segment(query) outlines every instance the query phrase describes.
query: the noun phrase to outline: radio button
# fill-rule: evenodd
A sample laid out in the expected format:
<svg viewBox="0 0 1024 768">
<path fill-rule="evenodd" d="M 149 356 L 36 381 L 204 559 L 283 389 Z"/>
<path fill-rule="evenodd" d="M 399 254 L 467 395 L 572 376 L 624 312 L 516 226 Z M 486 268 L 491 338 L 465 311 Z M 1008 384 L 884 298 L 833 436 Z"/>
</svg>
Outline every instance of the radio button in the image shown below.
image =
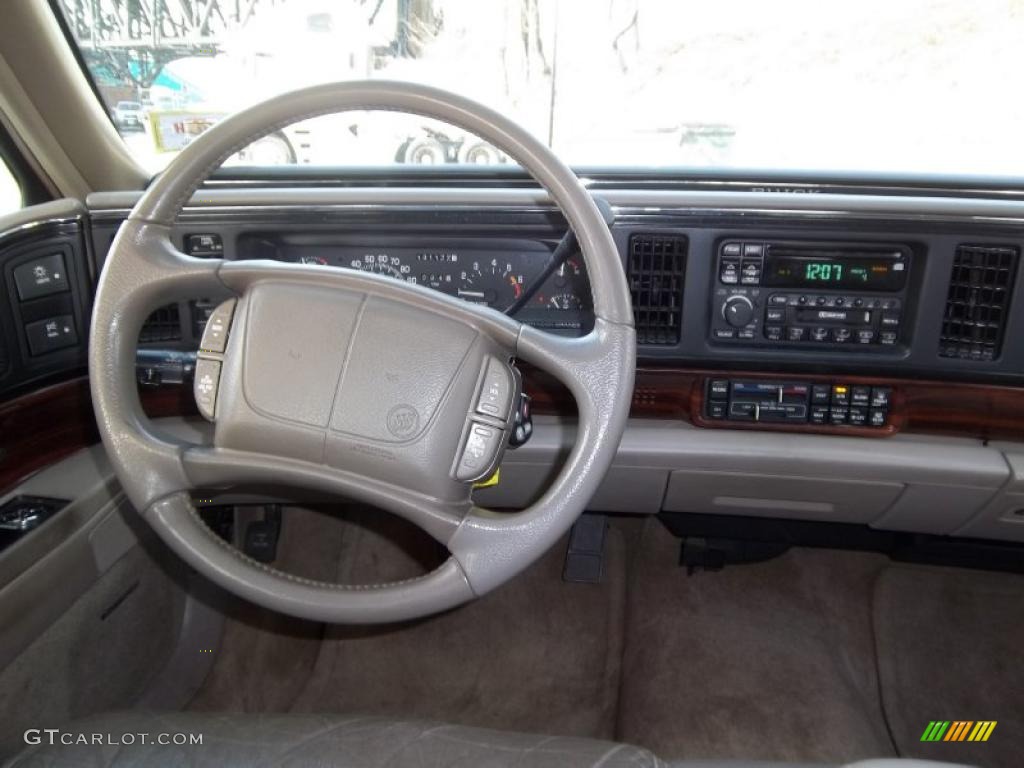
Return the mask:
<svg viewBox="0 0 1024 768">
<path fill-rule="evenodd" d="M 822 406 L 816 405 L 811 408 L 810 417 L 811 424 L 826 424 L 829 420 L 830 410 L 828 406 Z"/>
<path fill-rule="evenodd" d="M 874 408 L 872 408 L 869 413 L 869 424 L 873 427 L 883 427 L 886 425 L 887 413 L 885 410 Z"/>
<path fill-rule="evenodd" d="M 752 328 L 741 329 L 738 333 L 738 338 L 744 340 L 753 340 L 755 337 L 755 330 Z"/>
<path fill-rule="evenodd" d="M 708 406 L 708 416 L 712 419 L 726 419 L 727 405 L 725 402 L 710 402 Z"/>
<path fill-rule="evenodd" d="M 732 329 L 715 329 L 714 334 L 714 338 L 717 340 L 730 340 L 736 338 L 736 331 Z"/>
<path fill-rule="evenodd" d="M 722 284 L 738 284 L 740 279 L 739 270 L 739 260 L 728 260 L 723 258 L 720 265 L 719 279 Z"/>
<path fill-rule="evenodd" d="M 834 301 L 834 305 L 838 307 L 844 306 L 846 303 L 846 299 L 843 297 L 836 297 Z"/>
<path fill-rule="evenodd" d="M 856 333 L 856 339 L 859 344 L 870 344 L 874 342 L 875 336 L 875 332 L 872 330 L 858 330 Z"/>
<path fill-rule="evenodd" d="M 846 424 L 849 409 L 845 406 L 838 406 L 834 405 L 830 408 L 829 415 L 830 423 L 837 425 Z"/>
<path fill-rule="evenodd" d="M 783 337 L 783 327 L 776 325 L 766 325 L 764 331 L 766 338 L 771 341 L 781 341 Z"/>
<path fill-rule="evenodd" d="M 770 308 L 766 310 L 765 321 L 769 323 L 781 323 L 785 321 L 786 314 L 784 309 L 772 309 Z"/>
<path fill-rule="evenodd" d="M 847 328 L 835 328 L 832 332 L 832 338 L 835 343 L 846 343 L 851 337 L 851 331 Z"/>
<path fill-rule="evenodd" d="M 753 244 L 749 243 L 744 245 L 743 250 L 743 255 L 747 257 L 759 257 L 763 256 L 764 250 L 764 246 L 761 244 Z"/>
<path fill-rule="evenodd" d="M 819 296 L 815 298 L 815 304 L 819 306 L 823 306 L 827 303 L 827 298 L 823 296 Z"/>
<path fill-rule="evenodd" d="M 759 285 L 761 277 L 761 262 L 744 259 L 742 265 L 741 283 L 745 285 Z"/>
<path fill-rule="evenodd" d="M 737 242 L 730 242 L 723 244 L 721 252 L 723 256 L 730 257 L 739 257 L 741 254 L 741 244 Z"/>
<path fill-rule="evenodd" d="M 769 303 L 773 305 L 780 306 L 784 306 L 789 303 L 789 299 L 786 295 L 780 294 L 773 294 L 769 299 Z"/>
<path fill-rule="evenodd" d="M 900 323 L 901 316 L 898 312 L 884 311 L 881 315 L 881 326 L 884 328 L 898 328 Z"/>
<path fill-rule="evenodd" d="M 848 423 L 852 426 L 863 426 L 867 423 L 868 415 L 868 410 L 866 407 L 852 406 L 849 411 Z"/>
<path fill-rule="evenodd" d="M 798 326 L 793 327 L 788 327 L 786 335 L 788 341 L 794 342 L 803 341 L 806 336 L 806 328 Z"/>
<path fill-rule="evenodd" d="M 879 335 L 880 343 L 884 345 L 893 345 L 896 343 L 898 336 L 897 332 L 893 331 L 882 331 Z"/>
<path fill-rule="evenodd" d="M 803 295 L 800 295 L 796 300 L 798 304 L 807 304 L 808 302 L 808 297 Z"/>
<path fill-rule="evenodd" d="M 864 300 L 860 298 L 855 298 L 853 301 L 853 306 L 859 308 L 863 306 L 864 304 Z"/>
<path fill-rule="evenodd" d="M 826 342 L 829 338 L 829 328 L 817 327 L 811 330 L 811 338 L 816 342 Z"/>
<path fill-rule="evenodd" d="M 827 405 L 830 403 L 831 395 L 831 388 L 827 385 L 814 385 L 812 388 L 812 403 L 815 404 Z"/>
</svg>

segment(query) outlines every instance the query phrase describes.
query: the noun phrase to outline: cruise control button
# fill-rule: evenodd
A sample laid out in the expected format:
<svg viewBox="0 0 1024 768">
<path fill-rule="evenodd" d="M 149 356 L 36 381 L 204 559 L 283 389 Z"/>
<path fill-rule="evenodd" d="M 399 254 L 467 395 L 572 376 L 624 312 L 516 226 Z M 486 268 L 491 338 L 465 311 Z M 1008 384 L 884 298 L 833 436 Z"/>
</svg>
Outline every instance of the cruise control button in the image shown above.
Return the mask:
<svg viewBox="0 0 1024 768">
<path fill-rule="evenodd" d="M 196 362 L 194 381 L 194 394 L 200 415 L 212 422 L 215 418 L 216 403 L 221 369 L 221 361 L 199 358 Z"/>
<path fill-rule="evenodd" d="M 507 415 L 512 402 L 513 392 L 513 382 L 512 375 L 507 366 L 492 357 L 488 362 L 476 408 L 477 412 L 504 419 Z"/>
<path fill-rule="evenodd" d="M 217 306 L 210 314 L 206 323 L 200 347 L 204 351 L 221 353 L 225 351 L 231 320 L 236 303 L 236 299 L 230 299 Z"/>
<path fill-rule="evenodd" d="M 482 478 L 488 471 L 497 453 L 503 433 L 498 428 L 472 421 L 469 435 L 462 453 L 457 470 L 456 476 L 459 481 L 474 481 Z"/>
</svg>

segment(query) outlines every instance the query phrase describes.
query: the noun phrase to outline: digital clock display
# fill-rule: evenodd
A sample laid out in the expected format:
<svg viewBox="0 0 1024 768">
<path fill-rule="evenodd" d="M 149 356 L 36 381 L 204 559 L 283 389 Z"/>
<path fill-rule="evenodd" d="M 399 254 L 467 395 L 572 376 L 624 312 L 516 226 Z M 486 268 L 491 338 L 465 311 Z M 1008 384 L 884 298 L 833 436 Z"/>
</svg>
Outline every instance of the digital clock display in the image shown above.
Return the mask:
<svg viewBox="0 0 1024 768">
<path fill-rule="evenodd" d="M 898 291 L 904 286 L 906 277 L 906 262 L 902 253 L 892 252 L 881 254 L 847 254 L 832 256 L 819 253 L 812 256 L 787 253 L 785 249 L 772 248 L 766 258 L 764 284 L 776 287 L 838 289 L 877 291 Z"/>
</svg>

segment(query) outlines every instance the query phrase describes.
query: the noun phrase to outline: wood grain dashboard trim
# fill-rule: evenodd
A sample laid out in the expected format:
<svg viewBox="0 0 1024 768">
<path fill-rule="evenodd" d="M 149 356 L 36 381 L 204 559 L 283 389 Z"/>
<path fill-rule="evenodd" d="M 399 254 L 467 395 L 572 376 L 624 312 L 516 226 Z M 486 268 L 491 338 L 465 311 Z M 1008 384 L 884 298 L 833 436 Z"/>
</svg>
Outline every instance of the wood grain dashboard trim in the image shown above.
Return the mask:
<svg viewBox="0 0 1024 768">
<path fill-rule="evenodd" d="M 645 367 L 637 370 L 631 415 L 640 418 L 663 418 L 689 421 L 701 427 L 804 433 L 837 434 L 880 438 L 900 432 L 951 435 L 987 439 L 1024 439 L 1024 388 L 984 384 L 959 383 L 898 378 L 765 372 L 743 369 L 727 370 L 713 369 L 653 368 Z M 891 387 L 893 391 L 888 428 L 838 426 L 782 425 L 708 420 L 704 416 L 705 381 L 714 378 L 752 378 L 830 383 L 864 384 Z M 533 398 L 534 411 L 544 413 L 575 413 L 575 406 L 569 393 L 561 384 L 545 373 L 530 369 L 524 372 L 524 388 Z"/>
<path fill-rule="evenodd" d="M 766 373 L 758 371 L 643 367 L 638 369 L 631 413 L 633 417 L 684 420 L 706 428 L 744 429 L 882 437 L 899 432 L 950 435 L 983 439 L 1024 439 L 1024 388 L 892 378 Z M 702 415 L 706 380 L 735 377 L 779 379 L 888 386 L 893 388 L 889 428 L 830 427 L 775 425 L 706 420 Z M 87 378 L 81 377 L 0 403 L 0 493 L 18 483 L 27 476 L 99 440 Z M 534 412 L 575 415 L 575 405 L 569 392 L 550 375 L 524 366 L 524 390 L 532 396 Z M 143 408 L 151 418 L 197 413 L 190 385 L 140 389 Z"/>
</svg>

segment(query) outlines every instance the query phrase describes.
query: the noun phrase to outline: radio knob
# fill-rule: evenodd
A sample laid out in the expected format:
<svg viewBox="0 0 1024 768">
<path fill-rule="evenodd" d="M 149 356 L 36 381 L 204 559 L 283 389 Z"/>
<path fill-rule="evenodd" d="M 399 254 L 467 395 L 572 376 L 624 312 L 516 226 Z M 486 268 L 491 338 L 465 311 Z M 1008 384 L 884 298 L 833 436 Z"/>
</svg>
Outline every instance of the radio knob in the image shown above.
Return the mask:
<svg viewBox="0 0 1024 768">
<path fill-rule="evenodd" d="M 724 318 L 729 325 L 736 328 L 740 328 L 745 326 L 750 323 L 754 316 L 754 308 L 752 302 L 746 296 L 738 295 L 728 296 L 722 306 L 722 313 Z"/>
</svg>

